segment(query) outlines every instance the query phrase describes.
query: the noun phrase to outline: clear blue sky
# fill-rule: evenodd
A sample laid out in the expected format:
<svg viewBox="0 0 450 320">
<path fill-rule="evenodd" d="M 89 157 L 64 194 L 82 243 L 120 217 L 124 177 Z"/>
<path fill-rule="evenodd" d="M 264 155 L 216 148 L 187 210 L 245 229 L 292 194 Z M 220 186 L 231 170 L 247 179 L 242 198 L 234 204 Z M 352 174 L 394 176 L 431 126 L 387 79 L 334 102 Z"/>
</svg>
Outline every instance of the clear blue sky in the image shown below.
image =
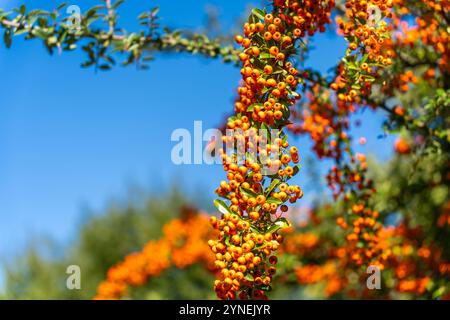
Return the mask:
<svg viewBox="0 0 450 320">
<path fill-rule="evenodd" d="M 118 67 L 112 71 L 95 74 L 93 70 L 79 68 L 84 56 L 79 53 L 67 53 L 51 57 L 38 41 L 15 40 L 12 48 L 8 50 L 0 44 L 0 178 L 0 259 L 19 253 L 28 241 L 38 235 L 48 235 L 60 241 L 66 241 L 73 237 L 83 205 L 99 211 L 112 197 L 124 195 L 130 182 L 137 183 L 145 187 L 163 185 L 167 186 L 179 178 L 188 189 L 207 190 L 212 199 L 214 186 L 224 177 L 220 166 L 174 166 L 170 158 L 170 151 L 174 144 L 169 139 L 175 128 L 192 128 L 194 120 L 202 120 L 205 128 L 213 128 L 222 121 L 224 115 L 232 109 L 232 99 L 239 76 L 238 70 L 232 66 L 188 55 L 159 56 L 148 71 L 138 71 L 131 67 L 126 68 Z M 128 1 L 121 8 L 122 25 L 132 28 L 136 26 L 135 17 L 149 6 L 160 3 L 162 23 L 177 28 L 194 28 L 204 23 L 206 4 L 213 4 L 220 8 L 220 17 L 226 27 L 241 15 L 248 3 L 244 1 L 197 0 L 193 1 Z M 344 42 L 322 34 L 316 41 L 317 49 L 312 52 L 308 63 L 324 71 L 335 64 L 344 51 Z M 364 151 L 372 152 L 383 159 L 389 158 L 392 138 L 380 140 L 376 138 L 381 132 L 381 118 L 361 115 L 367 129 L 357 131 L 354 135 L 365 135 L 369 141 Z M 302 139 L 297 142 L 304 155 L 309 153 L 309 145 Z M 83 11 L 96 1 L 77 1 L 69 4 L 78 4 Z M 18 1 L 0 0 L 0 7 L 10 6 Z M 53 8 L 60 1 L 45 1 L 45 8 Z M 33 1 L 24 1 L 34 7 L 41 5 Z"/>
</svg>

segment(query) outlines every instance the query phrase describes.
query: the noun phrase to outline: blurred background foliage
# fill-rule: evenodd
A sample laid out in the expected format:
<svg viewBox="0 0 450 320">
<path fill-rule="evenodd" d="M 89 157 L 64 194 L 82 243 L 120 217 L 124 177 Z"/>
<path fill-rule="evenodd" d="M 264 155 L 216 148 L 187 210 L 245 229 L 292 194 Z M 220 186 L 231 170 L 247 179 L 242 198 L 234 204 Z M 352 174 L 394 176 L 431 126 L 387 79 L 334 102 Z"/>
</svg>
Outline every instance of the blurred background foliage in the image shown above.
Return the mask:
<svg viewBox="0 0 450 320">
<path fill-rule="evenodd" d="M 385 225 L 406 226 L 404 237 L 392 238 L 390 245 L 396 256 L 393 267 L 382 273 L 384 289 L 367 296 L 365 292 L 352 292 L 334 288 L 323 267 L 338 260 L 329 255 L 331 249 L 342 246 L 345 240 L 345 232 L 336 226 L 336 213 L 342 212 L 342 202 L 333 202 L 324 189 L 315 160 L 305 161 L 304 169 L 314 183 L 303 188 L 316 191 L 312 207 L 307 210 L 295 208 L 290 211 L 293 221 L 297 221 L 295 231 L 287 236 L 287 240 L 299 235 L 312 235 L 320 245 L 307 248 L 300 247 L 281 255 L 276 285 L 270 295 L 272 299 L 332 298 L 339 299 L 361 297 L 430 299 L 450 295 L 450 269 L 444 270 L 427 257 L 425 252 L 436 252 L 443 263 L 450 261 L 449 140 L 450 99 L 447 72 L 428 81 L 419 81 L 405 92 L 396 92 L 389 96 L 378 95 L 377 105 L 389 113 L 384 127 L 386 132 L 400 135 L 409 150 L 398 153 L 385 164 L 370 158 L 370 174 L 377 192 L 372 200 Z M 187 192 L 177 182 L 171 190 L 129 197 L 125 200 L 111 202 L 104 211 L 86 215 L 73 239 L 67 245 L 44 239 L 36 239 L 24 250 L 6 262 L 4 286 L 0 299 L 92 299 L 98 286 L 105 278 L 109 268 L 123 260 L 126 255 L 140 251 L 149 240 L 160 238 L 164 224 L 179 216 L 181 208 L 187 205 L 199 208 L 208 208 L 213 213 L 210 202 L 201 191 Z M 106 30 L 90 28 L 92 21 L 101 20 L 116 27 L 116 13 L 104 6 L 101 10 L 97 8 L 83 18 L 81 31 L 74 35 L 67 35 L 64 27 L 52 28 L 55 18 L 49 13 L 27 12 L 25 7 L 19 8 L 19 23 L 0 10 L 1 26 L 6 29 L 5 40 L 8 47 L 12 42 L 13 31 L 27 34 L 29 39 L 40 38 L 48 50 L 73 50 L 78 44 L 88 55 L 86 65 L 106 70 L 116 64 L 111 51 L 122 53 L 123 64 L 134 64 L 144 68 L 154 51 L 199 53 L 207 57 L 222 57 L 227 63 L 237 60 L 228 33 L 224 36 L 217 26 L 198 33 L 155 29 L 158 22 L 156 8 L 140 18 L 144 29 L 139 33 L 127 33 L 111 34 Z M 212 285 L 214 277 L 203 265 L 197 264 L 182 270 L 171 267 L 158 277 L 150 279 L 145 286 L 131 289 L 128 298 L 143 299 L 215 299 Z M 413 54 L 422 51 L 408 48 L 404 52 L 420 60 L 412 65 L 410 61 L 398 63 L 389 71 L 394 76 L 411 69 L 419 75 L 430 65 L 429 61 L 423 62 Z M 427 279 L 425 289 L 399 290 L 402 268 L 412 268 L 411 273 L 418 279 Z M 67 290 L 66 285 L 66 268 L 74 263 L 82 268 L 81 290 Z M 318 281 L 303 281 L 299 271 L 308 266 L 317 266 Z M 348 287 L 361 287 L 360 276 L 350 269 L 341 271 L 347 273 Z M 43 36 L 29 25 L 38 16 L 42 16 L 38 23 L 49 32 Z M 393 104 L 401 104 L 407 112 L 406 117 L 397 115 Z M 217 25 L 213 13 L 208 25 Z M 151 25 L 145 24 L 152 16 Z M 398 99 L 390 103 L 392 97 Z"/>
<path fill-rule="evenodd" d="M 95 294 L 97 286 L 105 277 L 108 269 L 122 260 L 129 253 L 140 251 L 146 242 L 160 237 L 163 225 L 171 219 L 179 216 L 180 209 L 187 205 L 199 207 L 204 206 L 208 200 L 198 195 L 195 203 L 189 202 L 180 190 L 180 186 L 176 186 L 162 195 L 147 195 L 141 200 L 131 197 L 120 204 L 114 202 L 103 212 L 86 216 L 72 242 L 64 246 L 48 241 L 39 240 L 6 264 L 5 287 L 1 297 L 5 299 L 91 299 Z M 418 159 L 413 155 L 396 155 L 388 164 L 381 164 L 372 159 L 370 163 L 377 190 L 376 207 L 382 213 L 385 224 L 397 225 L 402 217 L 411 222 L 411 226 L 421 226 L 422 234 L 415 239 L 417 247 L 433 243 L 444 249 L 443 256 L 449 257 L 449 228 L 437 228 L 437 222 L 447 204 L 450 190 L 445 182 L 448 174 L 448 155 L 422 157 Z M 292 212 L 292 220 L 297 221 L 295 234 L 314 234 L 321 242 L 321 246 L 307 252 L 281 254 L 277 283 L 271 295 L 271 299 L 309 299 L 326 298 L 324 291 L 327 281 L 299 285 L 294 270 L 303 265 L 324 263 L 328 259 L 328 248 L 344 242 L 343 231 L 336 228 L 334 217 L 341 204 L 327 201 L 327 197 L 318 195 L 311 215 L 305 217 Z M 215 276 L 201 264 L 196 264 L 185 269 L 169 268 L 158 277 L 150 279 L 145 286 L 131 289 L 129 298 L 138 299 L 214 299 L 214 292 L 210 289 Z M 429 268 L 424 274 L 435 281 L 430 285 L 429 296 L 395 292 L 396 281 L 390 272 L 383 273 L 383 292 L 395 298 L 432 298 L 433 291 L 448 290 L 448 280 Z M 66 285 L 66 267 L 73 264 L 80 265 L 82 272 L 82 290 L 67 290 Z M 350 298 L 338 293 L 333 298 Z M 314 164 L 309 173 L 314 176 Z"/>
<path fill-rule="evenodd" d="M 144 200 L 129 199 L 120 204 L 114 201 L 104 212 L 89 215 L 80 226 L 75 239 L 70 245 L 62 247 L 55 243 L 47 240 L 39 240 L 15 258 L 6 263 L 5 272 L 5 291 L 2 298 L 16 299 L 91 299 L 95 294 L 97 286 L 105 277 L 106 272 L 109 268 L 123 259 L 129 253 L 140 250 L 148 240 L 160 238 L 163 224 L 177 216 L 180 208 L 188 202 L 176 186 L 175 187 L 162 196 L 150 195 Z M 181 270 L 171 270 L 163 277 L 156 279 L 149 284 L 153 290 L 147 291 L 141 287 L 139 297 L 146 297 L 148 293 L 153 298 L 173 298 L 182 297 L 205 298 L 212 280 L 197 266 L 188 271 L 186 278 Z M 82 273 L 82 290 L 67 290 L 66 285 L 66 267 L 74 264 L 80 266 Z M 191 282 L 188 287 L 185 282 Z"/>
</svg>

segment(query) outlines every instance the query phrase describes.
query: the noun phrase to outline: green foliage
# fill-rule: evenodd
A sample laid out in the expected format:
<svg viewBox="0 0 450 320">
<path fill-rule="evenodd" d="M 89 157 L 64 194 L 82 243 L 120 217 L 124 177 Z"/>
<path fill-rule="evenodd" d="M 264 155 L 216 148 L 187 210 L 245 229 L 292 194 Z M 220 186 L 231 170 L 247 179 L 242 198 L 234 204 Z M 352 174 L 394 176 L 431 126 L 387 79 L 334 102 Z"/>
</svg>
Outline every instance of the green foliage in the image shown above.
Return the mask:
<svg viewBox="0 0 450 320">
<path fill-rule="evenodd" d="M 6 269 L 6 286 L 2 299 L 90 299 L 94 296 L 97 285 L 105 278 L 105 274 L 109 267 L 122 260 L 129 253 L 140 250 L 148 240 L 158 238 L 161 234 L 161 227 L 168 220 L 178 215 L 178 210 L 187 201 L 175 190 L 169 194 L 156 197 L 150 197 L 139 206 L 131 200 L 123 205 L 111 205 L 104 213 L 91 216 L 80 226 L 77 237 L 69 247 L 63 248 L 64 253 L 49 258 L 47 252 L 57 252 L 62 251 L 53 245 L 47 246 L 45 251 L 40 248 L 32 247 L 9 263 Z M 450 257 L 448 242 L 450 236 L 448 228 L 437 228 L 436 222 L 449 198 L 450 188 L 446 179 L 448 156 L 427 156 L 417 162 L 413 155 L 395 157 L 386 165 L 382 165 L 373 160 L 369 163 L 377 191 L 374 201 L 385 222 L 394 223 L 406 221 L 413 226 L 420 225 L 423 231 L 417 241 L 424 244 L 433 243 L 444 249 L 442 258 L 448 261 Z M 294 268 L 306 264 L 320 264 L 326 262 L 330 248 L 341 246 L 345 240 L 344 231 L 336 227 L 334 216 L 343 209 L 341 203 L 333 203 L 322 200 L 313 210 L 320 223 L 310 222 L 308 226 L 298 232 L 312 232 L 321 239 L 320 247 L 304 255 L 296 255 L 286 254 L 281 256 L 275 282 L 279 283 L 271 293 L 271 299 L 286 299 L 325 298 L 322 282 L 312 285 L 299 285 L 295 277 Z M 171 268 L 158 277 L 152 279 L 144 286 L 131 290 L 130 299 L 211 299 L 215 297 L 211 285 L 214 277 L 200 265 L 195 265 L 186 269 Z M 80 265 L 82 272 L 82 290 L 68 291 L 65 286 L 67 266 L 73 264 Z M 433 292 L 445 289 L 449 282 L 446 278 L 430 273 L 433 280 Z M 390 272 L 383 272 L 385 290 L 396 287 Z M 347 298 L 344 296 L 337 296 L 334 298 Z"/>
<path fill-rule="evenodd" d="M 214 277 L 212 273 L 208 273 L 202 265 L 197 264 L 186 269 L 179 269 L 173 268 L 168 270 L 158 277 L 152 279 L 144 286 L 134 289 L 131 294 L 131 299 L 166 300 L 180 300 L 187 299 L 191 300 L 214 299 L 216 297 L 211 285 L 214 281 Z"/>
<path fill-rule="evenodd" d="M 439 155 L 432 154 L 419 157 L 415 156 L 397 156 L 388 167 L 374 166 L 373 174 L 377 182 L 376 204 L 376 208 L 387 218 L 392 215 L 396 215 L 404 221 L 408 221 L 413 227 L 421 226 L 424 243 L 433 243 L 444 250 L 444 261 L 450 260 L 450 249 L 448 242 L 450 232 L 449 228 L 441 228 L 437 227 L 437 221 L 450 197 L 450 187 L 448 177 L 448 168 L 449 154 L 443 154 Z"/>
<path fill-rule="evenodd" d="M 76 16 L 63 14 L 62 10 L 66 8 L 67 4 L 60 5 L 53 11 L 35 10 L 27 11 L 25 4 L 11 12 L 5 12 L 0 8 L 0 28 L 4 29 L 3 39 L 7 48 L 11 48 L 13 36 L 25 35 L 25 39 L 40 39 L 51 55 L 55 50 L 59 52 L 70 51 L 80 48 L 87 54 L 87 61 L 82 64 L 83 67 L 94 67 L 98 70 L 108 70 L 115 65 L 118 57 L 123 56 L 121 64 L 126 65 L 134 64 L 140 68 L 148 68 L 147 62 L 153 59 L 152 52 L 159 52 L 163 51 L 196 53 L 212 58 L 221 56 L 225 62 L 236 62 L 237 58 L 233 47 L 224 44 L 220 39 L 212 40 L 205 35 L 171 30 L 167 27 L 160 27 L 157 7 L 143 13 L 138 16 L 139 23 L 143 29 L 133 32 L 128 32 L 119 26 L 116 10 L 124 1 L 117 1 L 113 3 L 105 0 L 103 5 L 97 5 Z"/>
<path fill-rule="evenodd" d="M 434 155 L 426 156 L 417 161 L 413 155 L 396 156 L 387 164 L 381 164 L 372 159 L 370 165 L 374 185 L 377 190 L 374 201 L 376 210 L 379 211 L 386 225 L 398 225 L 403 222 L 411 228 L 420 227 L 416 237 L 417 247 L 428 246 L 442 249 L 441 256 L 442 261 L 450 261 L 450 247 L 448 241 L 450 237 L 450 229 L 446 227 L 439 227 L 437 221 L 450 199 L 450 186 L 447 178 L 449 158 L 448 154 L 438 156 Z M 310 220 L 307 226 L 298 228 L 297 233 L 312 233 L 320 239 L 320 245 L 314 249 L 301 254 L 285 254 L 280 256 L 279 267 L 275 280 L 278 284 L 271 293 L 271 299 L 322 299 L 327 297 L 323 295 L 326 281 L 322 281 L 308 285 L 299 285 L 295 276 L 295 268 L 306 265 L 322 265 L 330 259 L 329 250 L 334 247 L 340 247 L 345 240 L 343 230 L 336 228 L 335 217 L 336 213 L 341 211 L 342 203 L 331 202 L 327 203 L 322 200 L 313 210 L 315 218 Z M 396 289 L 397 281 L 392 269 L 382 271 L 383 290 L 371 293 L 384 299 L 388 294 L 390 298 L 399 299 L 434 299 L 450 291 L 450 280 L 448 275 L 441 275 L 434 270 L 418 264 L 418 268 L 424 267 L 423 274 L 431 279 L 428 291 L 422 295 L 400 294 Z M 353 285 L 359 290 L 363 288 L 356 272 L 352 271 L 356 282 L 347 286 Z M 341 299 L 353 298 L 340 293 L 332 298 Z M 364 279 L 365 270 L 361 270 Z"/>
</svg>

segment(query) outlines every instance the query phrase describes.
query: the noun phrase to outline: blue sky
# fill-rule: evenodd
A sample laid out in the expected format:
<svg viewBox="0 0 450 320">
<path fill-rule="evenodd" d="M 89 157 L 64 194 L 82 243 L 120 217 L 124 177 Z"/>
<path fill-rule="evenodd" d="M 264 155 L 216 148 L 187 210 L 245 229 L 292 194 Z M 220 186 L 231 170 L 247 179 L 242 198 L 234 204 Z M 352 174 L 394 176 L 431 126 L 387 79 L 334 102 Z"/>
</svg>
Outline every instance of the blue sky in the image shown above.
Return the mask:
<svg viewBox="0 0 450 320">
<path fill-rule="evenodd" d="M 79 68 L 84 56 L 77 52 L 50 56 L 38 41 L 15 40 L 10 50 L 0 44 L 0 68 L 2 76 L 0 94 L 0 259 L 19 253 L 28 241 L 39 235 L 48 235 L 60 241 L 66 241 L 72 237 L 81 218 L 82 208 L 87 206 L 99 211 L 111 198 L 123 196 L 132 182 L 153 189 L 179 181 L 191 191 L 196 189 L 207 192 L 212 199 L 214 188 L 223 177 L 221 166 L 176 166 L 171 163 L 170 152 L 174 144 L 170 140 L 172 130 L 179 128 L 192 129 L 194 120 L 202 120 L 205 129 L 216 127 L 232 108 L 232 98 L 240 75 L 236 68 L 213 61 L 187 55 L 159 55 L 149 71 L 138 71 L 133 67 L 118 67 L 109 72 L 96 73 L 92 70 Z M 206 5 L 213 4 L 220 8 L 220 17 L 225 26 L 230 26 L 235 19 L 240 16 L 248 3 L 241 1 L 196 0 L 194 4 L 188 1 L 160 1 L 162 24 L 177 28 L 196 28 L 204 22 Z M 322 34 L 316 41 L 317 49 L 311 52 L 308 63 L 324 71 L 335 64 L 344 51 L 344 41 Z M 376 138 L 381 132 L 381 116 L 362 115 L 362 119 L 367 128 L 355 130 L 355 136 L 366 135 L 368 143 L 364 150 L 386 160 L 391 152 L 391 138 L 381 140 Z M 122 7 L 121 14 L 123 25 L 130 29 L 136 27 L 135 16 L 147 8 L 148 2 L 128 1 Z M 309 144 L 302 138 L 296 143 L 305 154 L 309 154 Z M 92 1 L 73 1 L 84 11 Z M 53 8 L 59 1 L 45 1 L 45 8 Z M 33 9 L 37 2 L 26 1 Z M 0 7 L 5 7 L 6 1 L 0 0 Z"/>
</svg>

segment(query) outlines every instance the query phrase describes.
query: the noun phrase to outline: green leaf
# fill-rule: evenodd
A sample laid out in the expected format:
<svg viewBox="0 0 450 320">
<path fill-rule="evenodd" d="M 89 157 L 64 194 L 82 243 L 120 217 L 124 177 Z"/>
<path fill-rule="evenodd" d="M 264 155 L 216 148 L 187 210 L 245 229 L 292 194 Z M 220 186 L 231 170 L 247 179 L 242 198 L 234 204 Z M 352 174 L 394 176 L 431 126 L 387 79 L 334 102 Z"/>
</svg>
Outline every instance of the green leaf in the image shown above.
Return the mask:
<svg viewBox="0 0 450 320">
<path fill-rule="evenodd" d="M 148 13 L 146 12 L 144 12 L 138 16 L 138 19 L 141 20 L 149 18 L 148 17 Z"/>
<path fill-rule="evenodd" d="M 260 20 L 264 20 L 264 16 L 265 16 L 263 11 L 261 9 L 255 8 L 252 10 L 252 14 L 259 18 Z"/>
<path fill-rule="evenodd" d="M 273 233 L 281 229 L 284 229 L 290 227 L 291 225 L 287 219 L 283 217 L 280 217 L 282 218 L 278 218 L 275 222 L 274 225 L 267 230 L 268 233 Z"/>
<path fill-rule="evenodd" d="M 19 13 L 22 15 L 24 15 L 26 11 L 26 6 L 23 4 L 22 4 L 19 9 Z"/>
<path fill-rule="evenodd" d="M 23 28 L 23 29 L 18 30 L 13 33 L 17 36 L 28 32 L 28 29 Z"/>
<path fill-rule="evenodd" d="M 10 48 L 12 43 L 11 31 L 10 29 L 6 29 L 5 33 L 4 34 L 4 41 L 7 48 Z"/>
<path fill-rule="evenodd" d="M 124 3 L 124 0 L 118 0 L 117 2 L 112 5 L 112 9 L 115 9 L 119 6 Z"/>
<path fill-rule="evenodd" d="M 0 10 L 0 19 L 7 16 L 11 14 L 11 11 L 7 12 L 4 12 Z"/>
<path fill-rule="evenodd" d="M 85 13 L 85 18 L 88 19 L 97 15 L 97 11 L 103 8 L 102 7 L 101 5 L 97 5 L 91 8 L 87 11 Z"/>
<path fill-rule="evenodd" d="M 110 70 L 111 68 L 111 66 L 107 64 L 103 64 L 99 66 L 99 69 L 102 70 L 107 71 L 105 70 Z"/>
<path fill-rule="evenodd" d="M 225 239 L 225 243 L 227 246 L 228 247 L 232 246 L 231 245 L 230 240 L 230 236 L 226 236 Z"/>
<path fill-rule="evenodd" d="M 259 104 L 253 104 L 248 107 L 247 108 L 247 112 L 253 112 L 255 107 L 256 106 Z"/>
<path fill-rule="evenodd" d="M 283 226 L 281 227 L 284 228 L 291 227 L 291 224 L 286 218 L 282 217 L 281 217 L 276 220 L 276 224 Z"/>
<path fill-rule="evenodd" d="M 296 175 L 297 175 L 301 168 L 301 165 L 297 165 L 292 169 L 294 169 L 292 177 Z"/>
<path fill-rule="evenodd" d="M 246 196 L 250 198 L 255 198 L 259 195 L 257 194 L 252 190 L 244 188 L 241 187 L 240 189 L 242 193 Z"/>
<path fill-rule="evenodd" d="M 252 275 L 248 273 L 249 274 L 246 274 L 244 278 L 248 281 L 253 282 L 254 280 L 254 279 Z"/>
<path fill-rule="evenodd" d="M 284 68 L 279 67 L 275 67 L 273 72 L 271 73 L 274 74 L 281 74 L 279 73 L 287 74 L 286 70 L 282 69 Z"/>
<path fill-rule="evenodd" d="M 259 59 L 269 59 L 274 57 L 270 54 L 271 53 L 266 52 L 262 52 L 259 57 L 261 58 Z"/>
<path fill-rule="evenodd" d="M 225 202 L 219 199 L 215 199 L 214 202 L 215 207 L 223 214 L 227 213 L 232 214 L 232 212 L 225 203 Z"/>
<path fill-rule="evenodd" d="M 64 3 L 63 3 L 56 7 L 56 10 L 59 11 L 63 9 L 63 8 L 67 6 L 67 2 L 66 2 Z"/>
<path fill-rule="evenodd" d="M 264 291 L 268 292 L 272 291 L 272 287 L 269 285 L 265 286 L 262 286 L 260 289 Z"/>
<path fill-rule="evenodd" d="M 151 12 L 152 16 L 156 16 L 159 11 L 159 7 L 154 7 L 156 8 L 153 8 Z"/>
<path fill-rule="evenodd" d="M 261 128 L 261 129 L 266 131 L 268 133 L 270 132 L 270 128 L 269 127 L 266 123 L 262 123 Z"/>
<path fill-rule="evenodd" d="M 432 298 L 435 299 L 439 298 L 440 297 L 445 293 L 446 289 L 444 286 L 442 287 L 441 287 L 434 292 Z"/>
<path fill-rule="evenodd" d="M 261 231 L 255 226 L 251 224 L 250 225 L 250 230 L 255 233 L 259 235 L 260 233 L 261 235 Z"/>
<path fill-rule="evenodd" d="M 254 33 L 252 36 L 252 40 L 258 44 L 258 45 L 263 46 L 265 45 L 265 41 L 263 37 L 264 36 L 262 36 L 258 33 Z"/>
<path fill-rule="evenodd" d="M 266 197 L 269 197 L 272 192 L 281 184 L 281 181 L 278 179 L 274 179 L 266 190 L 265 193 Z"/>
<path fill-rule="evenodd" d="M 269 197 L 266 202 L 270 204 L 275 203 L 279 205 L 284 203 L 283 201 L 274 197 Z"/>
</svg>

